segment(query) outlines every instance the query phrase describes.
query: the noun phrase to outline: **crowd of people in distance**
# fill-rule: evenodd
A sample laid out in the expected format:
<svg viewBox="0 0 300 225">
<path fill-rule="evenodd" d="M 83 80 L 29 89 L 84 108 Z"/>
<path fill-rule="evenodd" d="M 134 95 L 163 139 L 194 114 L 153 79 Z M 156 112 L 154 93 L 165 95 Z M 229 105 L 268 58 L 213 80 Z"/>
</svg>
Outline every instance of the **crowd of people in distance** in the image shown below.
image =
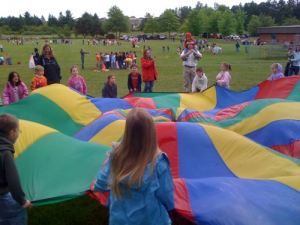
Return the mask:
<svg viewBox="0 0 300 225">
<path fill-rule="evenodd" d="M 138 57 L 135 51 L 103 53 L 99 52 L 96 53 L 96 71 L 107 71 L 110 69 L 130 69 L 127 81 L 128 93 L 141 92 L 153 92 L 154 86 L 158 76 L 158 72 L 154 58 L 152 56 L 152 49 L 144 47 L 144 53 L 140 60 L 140 70 L 137 64 Z M 183 42 L 183 49 L 177 49 L 183 64 L 183 79 L 184 85 L 183 87 L 185 92 L 201 92 L 209 88 L 208 83 L 208 77 L 205 73 L 204 67 L 197 66 L 203 56 L 197 43 L 204 45 L 209 44 L 203 41 L 197 41 L 192 37 L 191 33 L 187 33 Z M 29 62 L 29 67 L 34 70 L 34 74 L 30 88 L 31 91 L 55 83 L 60 83 L 61 77 L 60 67 L 49 44 L 45 44 L 40 55 L 37 48 L 34 49 Z M 2 104 L 7 105 L 18 101 L 28 96 L 29 91 L 26 85 L 22 80 L 18 72 L 13 71 L 8 74 L 8 78 L 2 94 Z M 275 80 L 287 76 L 299 74 L 300 66 L 300 46 L 289 47 L 288 58 L 288 62 L 284 71 L 282 65 L 274 62 L 271 66 L 271 72 L 267 80 Z M 70 76 L 68 80 L 68 86 L 82 94 L 87 96 L 87 84 L 77 65 L 73 65 L 70 69 Z M 227 88 L 230 88 L 232 66 L 227 63 L 220 63 L 220 71 L 216 76 L 216 80 L 211 84 Z M 113 98 L 117 98 L 117 87 L 116 76 L 110 73 L 102 89 L 102 97 Z M 90 54 L 82 49 L 80 50 L 81 60 L 81 68 L 84 69 L 84 59 L 85 55 Z M 163 46 L 162 51 L 169 51 L 169 46 Z M 238 41 L 235 48 L 239 48 Z M 0 51 L 4 48 L 0 45 Z"/>
</svg>

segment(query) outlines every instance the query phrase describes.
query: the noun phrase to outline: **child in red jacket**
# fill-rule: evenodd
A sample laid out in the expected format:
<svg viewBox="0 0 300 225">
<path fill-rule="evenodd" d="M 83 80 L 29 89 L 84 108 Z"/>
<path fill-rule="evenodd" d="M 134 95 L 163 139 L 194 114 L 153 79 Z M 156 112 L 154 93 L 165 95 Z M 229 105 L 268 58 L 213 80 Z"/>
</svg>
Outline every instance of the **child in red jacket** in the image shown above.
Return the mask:
<svg viewBox="0 0 300 225">
<path fill-rule="evenodd" d="M 158 74 L 156 68 L 155 63 L 151 56 L 151 52 L 149 49 L 144 51 L 144 55 L 141 59 L 142 73 L 142 77 L 145 84 L 144 91 L 145 92 L 152 92 L 153 87 L 154 85 L 154 81 L 157 80 Z"/>
</svg>

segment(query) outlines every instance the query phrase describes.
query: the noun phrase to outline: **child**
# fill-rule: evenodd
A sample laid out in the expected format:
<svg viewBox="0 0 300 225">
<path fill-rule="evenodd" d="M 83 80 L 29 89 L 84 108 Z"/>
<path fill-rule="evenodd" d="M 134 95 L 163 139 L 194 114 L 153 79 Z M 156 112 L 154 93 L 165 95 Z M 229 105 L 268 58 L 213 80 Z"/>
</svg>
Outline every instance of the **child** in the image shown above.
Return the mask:
<svg viewBox="0 0 300 225">
<path fill-rule="evenodd" d="M 206 76 L 204 72 L 203 71 L 202 67 L 198 67 L 196 70 L 196 75 L 193 80 L 192 87 L 192 92 L 201 92 L 205 90 L 206 88 L 207 90 L 207 85 L 208 81 Z"/>
<path fill-rule="evenodd" d="M 71 75 L 68 81 L 68 86 L 72 88 L 82 94 L 85 95 L 87 94 L 87 87 L 85 79 L 80 75 L 79 74 L 79 70 L 78 66 L 74 65 L 70 68 Z"/>
<path fill-rule="evenodd" d="M 141 86 L 142 80 L 141 75 L 142 74 L 138 73 L 138 69 L 136 64 L 134 64 L 130 66 L 131 72 L 128 76 L 128 88 L 129 92 L 141 92 Z"/>
<path fill-rule="evenodd" d="M 188 48 L 188 44 L 191 44 L 196 45 L 196 40 L 193 38 L 191 33 L 189 32 L 188 31 L 185 35 L 185 38 L 183 46 L 184 48 Z"/>
<path fill-rule="evenodd" d="M 220 71 L 216 77 L 216 81 L 217 85 L 221 86 L 222 87 L 229 88 L 230 86 L 231 75 L 230 73 L 231 69 L 231 65 L 226 63 L 222 63 L 220 66 L 221 71 Z"/>
<path fill-rule="evenodd" d="M 26 85 L 22 82 L 18 73 L 16 72 L 10 72 L 8 76 L 8 81 L 4 89 L 3 93 L 3 97 L 2 99 L 3 105 L 7 105 L 18 101 L 28 96 L 28 89 Z"/>
<path fill-rule="evenodd" d="M 47 86 L 47 80 L 45 76 L 44 75 L 44 68 L 41 66 L 39 65 L 35 67 L 35 75 L 33 79 L 32 78 L 31 89 L 32 91 L 38 88 L 42 87 Z"/>
<path fill-rule="evenodd" d="M 284 77 L 282 65 L 278 63 L 275 63 L 271 65 L 271 69 L 272 73 L 268 78 L 267 80 L 276 80 Z"/>
<path fill-rule="evenodd" d="M 27 224 L 26 218 L 27 218 L 25 209 L 31 207 L 31 202 L 25 198 L 25 195 L 22 189 L 17 169 L 14 160 L 14 145 L 19 135 L 19 122 L 15 117 L 8 114 L 2 114 L 0 117 L 0 210 L 0 224 L 18 224 L 23 225 Z"/>
<path fill-rule="evenodd" d="M 117 90 L 116 79 L 114 75 L 109 75 L 107 78 L 107 82 L 105 84 L 104 88 L 102 90 L 102 97 L 107 98 L 116 98 L 117 96 Z"/>
<path fill-rule="evenodd" d="M 110 191 L 109 202 L 110 217 L 109 222 L 110 225 L 119 225 L 128 224 L 135 225 L 140 224 L 147 225 L 154 224 L 167 225 L 171 224 L 168 214 L 174 208 L 173 185 L 169 167 L 169 161 L 166 155 L 158 149 L 155 126 L 152 118 L 145 110 L 138 108 L 134 108 L 129 113 L 126 120 L 125 131 L 123 138 L 120 144 L 113 149 L 107 161 L 98 175 L 95 187 L 95 191 Z"/>
<path fill-rule="evenodd" d="M 151 56 L 151 49 L 147 49 L 149 50 L 145 50 L 144 53 L 143 57 L 141 58 L 142 76 L 143 80 L 145 84 L 144 88 L 144 92 L 151 92 L 153 91 L 154 81 L 157 80 L 158 76 L 158 73 L 156 67 L 155 62 Z"/>
<path fill-rule="evenodd" d="M 102 63 L 101 56 L 102 58 L 101 53 L 100 51 L 100 53 L 96 53 L 96 70 L 99 71 L 102 69 Z"/>
</svg>

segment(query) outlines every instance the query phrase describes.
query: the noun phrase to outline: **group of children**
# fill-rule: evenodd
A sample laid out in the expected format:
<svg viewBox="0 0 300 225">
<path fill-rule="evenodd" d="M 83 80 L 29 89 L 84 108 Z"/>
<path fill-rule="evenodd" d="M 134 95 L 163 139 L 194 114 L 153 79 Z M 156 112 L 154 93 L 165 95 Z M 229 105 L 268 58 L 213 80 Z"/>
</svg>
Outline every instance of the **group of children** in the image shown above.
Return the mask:
<svg viewBox="0 0 300 225">
<path fill-rule="evenodd" d="M 11 72 L 8 76 L 8 81 L 4 89 L 2 99 L 3 105 L 7 105 L 15 102 L 28 96 L 29 91 L 25 83 L 20 79 L 20 75 L 16 72 Z M 144 80 L 145 84 L 144 92 L 152 90 L 153 84 L 153 80 L 150 85 L 142 77 L 138 70 L 138 67 L 135 63 L 130 66 L 131 72 L 128 74 L 127 85 L 129 93 L 140 92 L 142 91 L 142 81 Z M 70 69 L 70 77 L 68 81 L 68 86 L 80 93 L 86 96 L 87 92 L 87 87 L 85 79 L 80 74 L 78 66 L 74 65 Z M 202 67 L 198 67 L 196 70 L 196 75 L 193 79 L 191 86 L 192 86 L 192 92 L 201 92 L 208 88 L 208 79 Z M 230 75 L 231 65 L 223 62 L 220 66 L 220 71 L 216 77 L 216 84 L 221 87 L 230 88 L 231 74 Z M 111 98 L 117 98 L 117 90 L 116 77 L 113 75 L 109 75 L 105 84 L 102 90 L 102 97 Z M 44 68 L 39 65 L 34 68 L 35 74 L 31 83 L 31 91 L 42 87 L 47 86 L 47 80 L 44 74 Z M 271 64 L 271 74 L 268 78 L 268 80 L 275 80 L 284 77 L 282 65 L 278 63 Z"/>
<path fill-rule="evenodd" d="M 21 79 L 19 73 L 14 71 L 8 74 L 8 80 L 4 88 L 2 98 L 2 104 L 7 105 L 18 101 L 28 96 L 29 92 L 27 87 L 25 83 Z M 79 68 L 75 65 L 70 68 L 71 75 L 68 81 L 68 86 L 82 94 L 87 95 L 87 87 L 85 79 L 79 73 Z M 44 75 L 44 70 L 43 66 L 37 65 L 34 69 L 34 77 L 32 78 L 30 90 L 33 91 L 39 88 L 44 87 L 48 85 L 47 79 Z"/>
<path fill-rule="evenodd" d="M 136 63 L 137 55 L 135 51 L 134 52 L 128 51 L 130 52 L 120 52 L 102 53 L 100 52 L 96 53 L 96 70 L 101 71 L 105 71 L 111 69 L 127 69 L 131 64 Z"/>
<path fill-rule="evenodd" d="M 230 88 L 231 75 L 230 73 L 231 69 L 231 65 L 226 63 L 222 63 L 220 66 L 220 71 L 216 77 L 216 84 L 221 87 Z M 208 80 L 202 68 L 198 67 L 196 71 L 196 75 L 193 81 L 192 86 L 192 92 L 201 92 L 206 89 L 207 89 Z M 279 63 L 273 63 L 271 66 L 271 73 L 267 79 L 273 81 L 284 77 L 283 68 L 281 64 Z"/>
<path fill-rule="evenodd" d="M 142 91 L 142 76 L 138 71 L 138 67 L 136 64 L 132 64 L 130 67 L 131 72 L 128 74 L 127 85 L 129 93 L 140 92 Z M 114 75 L 108 75 L 107 80 L 102 91 L 102 97 L 111 98 L 116 98 L 117 96 L 117 88 L 116 79 Z M 145 89 L 147 89 L 146 85 L 146 81 L 145 84 Z"/>
<path fill-rule="evenodd" d="M 151 51 L 150 49 L 146 49 L 142 58 L 141 59 L 142 75 L 138 72 L 138 68 L 136 64 L 131 64 L 130 69 L 132 70 L 131 71 L 128 76 L 128 81 L 127 83 L 128 89 L 130 93 L 137 92 L 141 92 L 142 90 L 142 80 L 144 83 L 144 92 L 152 92 L 153 90 L 154 82 L 157 80 L 158 74 L 156 67 L 155 61 L 153 59 L 151 55 Z M 107 79 L 107 81 L 102 91 L 102 96 L 105 97 L 110 97 L 112 98 L 117 96 L 117 87 L 115 79 L 115 76 L 111 75 L 109 75 Z"/>
<path fill-rule="evenodd" d="M 3 92 L 2 101 L 3 105 L 7 105 L 18 101 L 28 96 L 29 92 L 27 87 L 25 83 L 21 80 L 20 75 L 16 72 L 11 72 L 8 76 L 8 81 L 4 88 Z M 80 93 L 86 96 L 87 92 L 87 85 L 84 77 L 80 75 L 79 69 L 77 65 L 73 65 L 70 69 L 70 77 L 68 81 L 68 86 Z M 142 91 L 142 75 L 138 71 L 138 67 L 135 63 L 130 66 L 131 71 L 128 76 L 128 83 L 127 81 L 128 90 L 130 93 Z M 42 87 L 47 86 L 47 80 L 44 74 L 44 68 L 38 64 L 34 69 L 34 76 L 31 83 L 31 90 L 33 91 L 37 89 Z M 117 98 L 117 88 L 116 79 L 114 75 L 109 75 L 105 84 L 102 90 L 102 97 L 111 98 Z M 143 78 L 145 85 L 144 91 L 148 92 L 152 91 L 153 83 L 156 78 L 157 74 L 156 69 L 153 68 L 154 64 L 150 62 L 146 67 L 145 72 L 145 76 Z M 155 74 L 151 75 L 151 72 Z M 154 70 L 155 72 L 151 71 Z"/>
<path fill-rule="evenodd" d="M 192 92 L 201 92 L 207 89 L 208 85 L 208 81 L 207 76 L 206 76 L 202 67 L 198 67 L 196 70 L 196 74 L 192 82 Z M 231 65 L 226 63 L 222 63 L 220 67 L 220 69 L 221 71 L 217 74 L 216 79 L 216 83 L 217 85 L 222 87 L 229 88 L 230 86 L 231 75 L 230 73 L 231 69 Z"/>
</svg>

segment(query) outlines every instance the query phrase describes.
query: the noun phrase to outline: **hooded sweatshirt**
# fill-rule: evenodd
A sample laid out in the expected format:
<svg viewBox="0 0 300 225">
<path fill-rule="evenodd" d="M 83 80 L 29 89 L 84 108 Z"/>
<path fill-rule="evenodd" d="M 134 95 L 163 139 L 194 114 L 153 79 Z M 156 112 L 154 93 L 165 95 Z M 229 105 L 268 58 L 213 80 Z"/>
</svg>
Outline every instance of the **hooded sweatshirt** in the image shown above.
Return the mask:
<svg viewBox="0 0 300 225">
<path fill-rule="evenodd" d="M 277 73 L 273 73 L 269 76 L 267 80 L 276 80 L 284 77 L 282 65 L 278 63 L 277 62 L 278 69 Z"/>
<path fill-rule="evenodd" d="M 0 136 L 0 196 L 9 192 L 13 195 L 12 196 L 20 205 L 24 205 L 25 201 L 25 195 L 22 189 L 17 169 L 15 164 L 14 157 L 14 147 L 13 145 L 7 138 Z"/>
</svg>

